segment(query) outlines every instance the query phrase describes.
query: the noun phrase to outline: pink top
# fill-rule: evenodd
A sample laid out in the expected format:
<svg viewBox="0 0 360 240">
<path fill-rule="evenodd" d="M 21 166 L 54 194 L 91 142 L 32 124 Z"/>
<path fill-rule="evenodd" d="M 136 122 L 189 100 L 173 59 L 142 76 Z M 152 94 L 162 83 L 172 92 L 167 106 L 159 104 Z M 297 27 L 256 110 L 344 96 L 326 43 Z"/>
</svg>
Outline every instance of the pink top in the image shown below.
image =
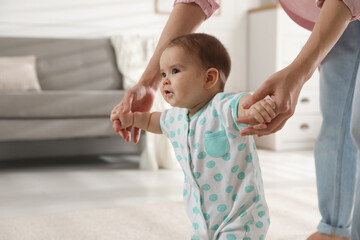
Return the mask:
<svg viewBox="0 0 360 240">
<path fill-rule="evenodd" d="M 294 0 L 278 0 L 287 14 L 298 24 L 307 29 L 312 30 L 314 26 L 316 20 L 319 14 L 321 8 L 325 0 L 316 0 L 316 5 L 313 0 L 300 0 L 302 1 Z M 192 2 L 197 4 L 201 7 L 207 18 L 209 18 L 219 7 L 218 0 L 175 0 L 174 5 L 178 3 L 190 3 Z M 360 19 L 360 0 L 340 0 L 344 2 L 351 12 L 353 16 L 353 20 Z"/>
</svg>

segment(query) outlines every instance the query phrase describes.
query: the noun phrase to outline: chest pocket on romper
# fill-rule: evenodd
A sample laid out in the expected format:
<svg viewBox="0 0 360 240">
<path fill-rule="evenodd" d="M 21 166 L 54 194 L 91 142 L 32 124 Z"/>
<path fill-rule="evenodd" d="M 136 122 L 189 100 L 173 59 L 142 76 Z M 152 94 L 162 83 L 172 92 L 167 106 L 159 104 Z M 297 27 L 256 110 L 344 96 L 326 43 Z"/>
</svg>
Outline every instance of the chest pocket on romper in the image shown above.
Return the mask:
<svg viewBox="0 0 360 240">
<path fill-rule="evenodd" d="M 204 140 L 205 150 L 207 154 L 213 157 L 220 157 L 228 153 L 230 147 L 229 142 L 226 135 L 226 131 L 224 130 L 220 130 L 222 131 L 212 132 L 205 132 L 204 136 Z"/>
</svg>

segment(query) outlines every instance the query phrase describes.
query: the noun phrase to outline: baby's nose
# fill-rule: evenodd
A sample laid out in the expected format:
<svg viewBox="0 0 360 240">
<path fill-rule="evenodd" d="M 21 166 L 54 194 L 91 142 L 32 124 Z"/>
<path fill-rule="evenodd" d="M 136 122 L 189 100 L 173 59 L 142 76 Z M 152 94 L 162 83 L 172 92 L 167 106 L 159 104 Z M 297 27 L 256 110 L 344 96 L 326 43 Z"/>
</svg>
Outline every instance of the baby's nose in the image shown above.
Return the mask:
<svg viewBox="0 0 360 240">
<path fill-rule="evenodd" d="M 170 84 L 170 81 L 167 76 L 163 81 L 163 84 L 166 85 Z"/>
</svg>

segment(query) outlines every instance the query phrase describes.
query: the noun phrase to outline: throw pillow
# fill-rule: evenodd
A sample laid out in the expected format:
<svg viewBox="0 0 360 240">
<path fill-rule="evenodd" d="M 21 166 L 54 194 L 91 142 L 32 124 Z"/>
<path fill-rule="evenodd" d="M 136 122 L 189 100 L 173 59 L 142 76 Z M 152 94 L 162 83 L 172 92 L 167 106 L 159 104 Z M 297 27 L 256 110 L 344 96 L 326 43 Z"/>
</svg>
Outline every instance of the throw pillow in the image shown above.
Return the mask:
<svg viewBox="0 0 360 240">
<path fill-rule="evenodd" d="M 0 90 L 20 90 L 22 91 L 27 90 L 42 91 L 37 76 L 35 63 L 36 63 L 36 56 L 23 56 L 21 57 L 0 57 Z"/>
</svg>

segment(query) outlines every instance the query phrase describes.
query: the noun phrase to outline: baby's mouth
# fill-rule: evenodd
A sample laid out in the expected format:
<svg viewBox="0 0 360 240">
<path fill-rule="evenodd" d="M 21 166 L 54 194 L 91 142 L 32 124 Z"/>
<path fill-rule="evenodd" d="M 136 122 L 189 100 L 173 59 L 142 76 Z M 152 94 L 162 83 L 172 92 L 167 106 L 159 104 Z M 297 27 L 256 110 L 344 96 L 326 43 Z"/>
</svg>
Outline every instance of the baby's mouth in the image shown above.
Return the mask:
<svg viewBox="0 0 360 240">
<path fill-rule="evenodd" d="M 173 94 L 173 92 L 166 90 L 164 92 L 166 96 L 172 96 Z"/>
</svg>

